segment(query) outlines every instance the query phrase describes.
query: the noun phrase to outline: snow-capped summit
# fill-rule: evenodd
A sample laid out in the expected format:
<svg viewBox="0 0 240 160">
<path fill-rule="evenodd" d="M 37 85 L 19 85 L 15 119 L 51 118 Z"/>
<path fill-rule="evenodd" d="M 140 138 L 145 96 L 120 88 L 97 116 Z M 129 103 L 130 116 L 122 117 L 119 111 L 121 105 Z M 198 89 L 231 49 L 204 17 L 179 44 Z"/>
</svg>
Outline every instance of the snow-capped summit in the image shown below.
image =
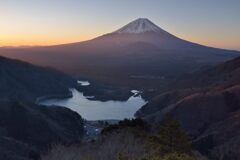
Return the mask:
<svg viewBox="0 0 240 160">
<path fill-rule="evenodd" d="M 126 33 L 135 34 L 147 32 L 153 31 L 151 32 L 157 32 L 164 31 L 152 22 L 149 20 L 145 18 L 140 18 L 138 19 L 137 19 L 133 21 L 116 31 L 113 33 Z"/>
</svg>

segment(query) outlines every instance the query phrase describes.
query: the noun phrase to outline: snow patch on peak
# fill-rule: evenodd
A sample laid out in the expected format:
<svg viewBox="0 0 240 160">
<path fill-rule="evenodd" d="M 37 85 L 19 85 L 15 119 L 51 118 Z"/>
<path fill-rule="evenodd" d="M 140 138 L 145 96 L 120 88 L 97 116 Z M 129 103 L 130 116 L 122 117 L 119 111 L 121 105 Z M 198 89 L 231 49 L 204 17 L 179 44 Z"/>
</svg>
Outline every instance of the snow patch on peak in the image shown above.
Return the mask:
<svg viewBox="0 0 240 160">
<path fill-rule="evenodd" d="M 145 18 L 138 18 L 140 19 L 135 20 L 132 22 L 131 22 L 118 30 L 112 33 L 125 33 L 136 34 L 141 33 L 153 31 L 151 32 L 159 32 L 164 31 L 152 22 L 149 20 Z"/>
</svg>

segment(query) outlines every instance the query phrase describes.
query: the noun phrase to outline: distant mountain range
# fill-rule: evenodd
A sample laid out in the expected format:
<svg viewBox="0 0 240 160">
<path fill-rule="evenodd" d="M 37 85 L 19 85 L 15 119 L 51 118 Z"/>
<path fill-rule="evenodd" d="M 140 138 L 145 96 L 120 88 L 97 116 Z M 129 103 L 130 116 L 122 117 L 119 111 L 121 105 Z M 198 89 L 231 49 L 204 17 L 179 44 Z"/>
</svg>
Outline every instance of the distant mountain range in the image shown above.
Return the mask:
<svg viewBox="0 0 240 160">
<path fill-rule="evenodd" d="M 179 38 L 165 31 L 147 19 L 141 18 L 130 23 L 116 31 L 96 38 L 88 41 L 68 44 L 44 47 L 12 48 L 0 48 L 0 54 L 5 56 L 19 59 L 44 66 L 51 66 L 66 72 L 83 77 L 111 82 L 116 82 L 121 78 L 122 82 L 127 79 L 127 82 L 139 76 L 141 80 L 160 76 L 164 77 L 173 76 L 194 71 L 203 66 L 216 64 L 230 59 L 239 56 L 240 52 L 209 47 L 190 42 Z"/>
<path fill-rule="evenodd" d="M 40 159 L 40 154 L 46 153 L 53 144 L 63 144 L 67 145 L 71 144 L 80 143 L 81 139 L 84 134 L 83 118 L 75 112 L 63 107 L 50 106 L 52 107 L 41 106 L 31 103 L 27 103 L 5 100 L 7 101 L 0 100 L 0 160 L 36 160 Z"/>
</svg>

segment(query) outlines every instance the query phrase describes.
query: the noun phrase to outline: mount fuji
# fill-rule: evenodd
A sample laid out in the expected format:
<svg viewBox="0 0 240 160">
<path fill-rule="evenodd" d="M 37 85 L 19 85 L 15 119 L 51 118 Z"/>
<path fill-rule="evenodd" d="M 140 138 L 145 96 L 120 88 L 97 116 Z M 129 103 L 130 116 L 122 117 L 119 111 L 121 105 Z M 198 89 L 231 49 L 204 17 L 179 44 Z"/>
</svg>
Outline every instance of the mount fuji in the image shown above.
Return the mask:
<svg viewBox="0 0 240 160">
<path fill-rule="evenodd" d="M 87 41 L 60 45 L 41 47 L 15 48 L 0 48 L 0 54 L 9 57 L 19 59 L 43 66 L 50 66 L 81 77 L 105 80 L 108 79 L 117 79 L 118 81 L 126 79 L 132 79 L 133 77 L 150 78 L 169 77 L 191 72 L 208 65 L 212 65 L 231 59 L 240 55 L 239 51 L 234 51 L 209 47 L 184 40 L 173 35 L 162 29 L 146 18 L 139 18 L 119 29 L 115 31 Z"/>
<path fill-rule="evenodd" d="M 115 33 L 119 33 L 122 34 L 120 33 L 136 34 L 147 32 L 166 32 L 160 28 L 149 20 L 145 18 L 140 18 L 136 20 L 135 20 L 132 22 L 123 27 L 116 31 L 115 32 Z"/>
</svg>

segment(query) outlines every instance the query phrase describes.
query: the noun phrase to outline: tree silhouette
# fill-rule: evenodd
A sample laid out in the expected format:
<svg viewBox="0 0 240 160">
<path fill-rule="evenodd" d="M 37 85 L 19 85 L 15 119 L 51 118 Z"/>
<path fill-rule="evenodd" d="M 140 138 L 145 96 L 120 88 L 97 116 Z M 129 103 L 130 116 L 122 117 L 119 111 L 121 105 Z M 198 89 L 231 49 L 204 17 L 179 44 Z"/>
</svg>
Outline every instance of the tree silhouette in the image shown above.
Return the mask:
<svg viewBox="0 0 240 160">
<path fill-rule="evenodd" d="M 150 137 L 149 143 L 147 146 L 147 148 L 155 158 L 158 157 L 165 157 L 163 156 L 175 153 L 173 154 L 180 154 L 178 155 L 186 154 L 191 155 L 191 150 L 190 139 L 185 132 L 181 129 L 180 125 L 175 119 L 170 116 L 167 116 L 160 124 L 158 128 L 159 128 L 158 133 L 155 135 Z"/>
</svg>

